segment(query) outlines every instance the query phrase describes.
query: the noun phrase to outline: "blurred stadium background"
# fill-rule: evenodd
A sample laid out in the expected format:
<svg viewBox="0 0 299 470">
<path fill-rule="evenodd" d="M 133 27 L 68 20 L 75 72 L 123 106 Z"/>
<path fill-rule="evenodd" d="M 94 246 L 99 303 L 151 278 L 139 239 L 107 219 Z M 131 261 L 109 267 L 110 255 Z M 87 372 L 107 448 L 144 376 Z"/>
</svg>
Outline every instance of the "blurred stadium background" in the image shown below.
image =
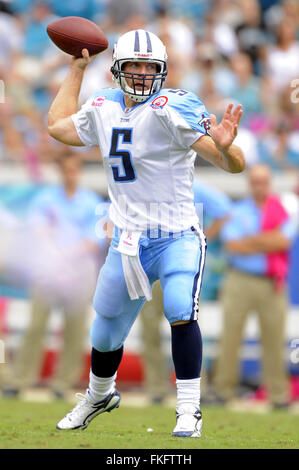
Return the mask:
<svg viewBox="0 0 299 470">
<path fill-rule="evenodd" d="M 199 95 L 209 111 L 219 118 L 229 101 L 243 104 L 244 115 L 236 142 L 244 151 L 248 166 L 261 162 L 267 164 L 273 171 L 274 190 L 278 194 L 297 228 L 297 235 L 291 250 L 291 267 L 288 283 L 289 304 L 285 350 L 286 367 L 289 374 L 292 400 L 299 400 L 299 364 L 289 358 L 299 336 L 299 108 L 299 6 L 297 0 L 184 0 L 71 0 L 57 1 L 12 0 L 0 2 L 0 74 L 2 95 L 0 101 L 0 242 L 5 253 L 4 234 L 16 227 L 23 229 L 35 199 L 45 187 L 58 184 L 60 180 L 56 162 L 66 149 L 47 134 L 47 111 L 64 77 L 70 58 L 53 46 L 46 33 L 46 25 L 59 16 L 80 16 L 88 18 L 99 24 L 108 37 L 110 47 L 93 62 L 86 72 L 80 96 L 81 104 L 99 88 L 112 86 L 110 64 L 113 44 L 119 35 L 128 30 L 140 28 L 148 29 L 157 34 L 166 44 L 169 57 L 167 87 L 191 90 Z M 23 273 L 11 277 L 3 265 L 0 274 L 0 325 L 7 365 L 11 364 L 29 321 L 30 312 L 29 277 Z M 221 328 L 221 310 L 218 300 L 219 291 L 225 270 L 225 256 L 213 255 L 212 248 L 208 255 L 200 311 L 200 319 L 204 340 L 204 362 L 207 373 L 212 370 Z M 247 323 L 241 357 L 240 393 L 259 399 L 265 398 L 266 392 L 262 387 L 259 330 L 256 318 L 252 316 Z M 121 387 L 131 390 L 143 390 L 142 344 L 138 319 L 126 343 L 125 354 L 118 378 Z M 225 193 L 234 201 L 248 195 L 246 176 L 225 174 L 197 158 L 196 175 L 206 182 Z M 44 387 L 51 376 L 61 343 L 62 319 L 59 310 L 54 308 L 47 331 L 41 370 L 37 385 Z M 79 149 L 83 161 L 81 179 L 83 185 L 107 200 L 107 186 L 98 149 Z M 162 327 L 163 349 L 168 360 L 169 381 L 173 375 L 170 354 L 170 333 L 166 320 Z M 88 370 L 89 335 L 86 331 L 85 352 L 85 363 L 78 386 L 86 385 Z M 89 323 L 94 315 L 90 304 Z"/>
</svg>

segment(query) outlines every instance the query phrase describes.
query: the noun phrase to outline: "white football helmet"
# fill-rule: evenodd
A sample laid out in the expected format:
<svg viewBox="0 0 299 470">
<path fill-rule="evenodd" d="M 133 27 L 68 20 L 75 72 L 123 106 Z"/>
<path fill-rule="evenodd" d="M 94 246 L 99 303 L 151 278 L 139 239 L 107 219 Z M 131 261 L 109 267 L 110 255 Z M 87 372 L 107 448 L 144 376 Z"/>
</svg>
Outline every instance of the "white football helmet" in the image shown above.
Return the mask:
<svg viewBox="0 0 299 470">
<path fill-rule="evenodd" d="M 167 58 L 166 49 L 161 40 L 153 33 L 143 30 L 133 30 L 122 35 L 114 46 L 111 71 L 113 75 L 113 79 L 119 88 L 135 102 L 141 102 L 145 101 L 152 95 L 160 91 L 167 74 L 167 67 L 166 62 Z M 158 71 L 154 74 L 145 74 L 125 72 L 123 70 L 125 62 L 137 62 L 135 61 L 156 63 Z M 145 87 L 145 80 L 151 80 L 151 85 L 147 90 Z M 126 78 L 132 79 L 132 88 L 127 84 Z M 143 83 L 142 89 L 137 90 L 135 84 Z"/>
</svg>

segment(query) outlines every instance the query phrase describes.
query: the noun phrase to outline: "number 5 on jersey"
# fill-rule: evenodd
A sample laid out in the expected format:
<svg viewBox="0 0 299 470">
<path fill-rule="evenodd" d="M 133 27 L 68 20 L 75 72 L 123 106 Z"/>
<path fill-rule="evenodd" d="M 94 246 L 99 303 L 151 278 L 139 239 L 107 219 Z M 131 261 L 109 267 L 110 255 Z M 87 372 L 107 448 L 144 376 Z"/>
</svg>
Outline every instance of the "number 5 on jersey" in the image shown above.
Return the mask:
<svg viewBox="0 0 299 470">
<path fill-rule="evenodd" d="M 119 137 L 122 136 L 122 143 L 132 144 L 132 128 L 113 128 L 112 130 L 111 149 L 110 147 L 109 158 L 115 159 L 119 157 L 120 161 L 116 163 L 110 163 L 111 168 L 113 173 L 114 181 L 119 182 L 126 182 L 133 181 L 137 178 L 132 163 L 132 158 L 130 151 L 118 148 L 119 142 Z"/>
</svg>

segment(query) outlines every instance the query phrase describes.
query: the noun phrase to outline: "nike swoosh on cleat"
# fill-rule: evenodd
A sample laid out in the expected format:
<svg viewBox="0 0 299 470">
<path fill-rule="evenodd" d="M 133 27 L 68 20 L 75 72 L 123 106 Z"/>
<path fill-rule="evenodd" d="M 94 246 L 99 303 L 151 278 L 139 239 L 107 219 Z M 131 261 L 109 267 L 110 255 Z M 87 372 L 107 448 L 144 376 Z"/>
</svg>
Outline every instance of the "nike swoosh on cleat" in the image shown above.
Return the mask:
<svg viewBox="0 0 299 470">
<path fill-rule="evenodd" d="M 101 403 L 101 405 L 97 406 L 96 409 L 87 416 L 86 417 L 83 422 L 82 425 L 84 425 L 86 424 L 86 420 L 92 416 L 100 410 L 106 407 L 109 403 L 113 397 L 109 396 L 105 401 L 106 402 Z M 116 407 L 114 404 L 112 408 L 114 408 Z M 118 402 L 120 401 L 120 397 L 117 398 L 119 398 Z M 93 405 L 94 408 L 97 405 Z M 116 396 L 118 395 L 113 395 Z M 116 405 L 118 404 L 117 402 Z M 106 411 L 108 411 L 107 409 Z"/>
</svg>

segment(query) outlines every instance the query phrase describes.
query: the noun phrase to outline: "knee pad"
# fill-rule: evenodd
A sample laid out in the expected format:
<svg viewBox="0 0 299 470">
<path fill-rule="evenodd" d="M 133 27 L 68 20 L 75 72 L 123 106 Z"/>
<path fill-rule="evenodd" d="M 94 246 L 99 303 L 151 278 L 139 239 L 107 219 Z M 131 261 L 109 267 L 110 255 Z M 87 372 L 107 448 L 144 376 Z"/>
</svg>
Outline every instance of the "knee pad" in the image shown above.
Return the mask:
<svg viewBox="0 0 299 470">
<path fill-rule="evenodd" d="M 193 303 L 192 288 L 192 279 L 190 276 L 172 275 L 171 278 L 166 281 L 164 289 L 164 307 L 165 315 L 168 320 L 170 324 L 182 320 L 186 321 L 192 319 L 192 307 Z"/>
<path fill-rule="evenodd" d="M 99 275 L 99 276 L 95 293 L 93 300 L 93 305 L 96 312 L 103 317 L 112 319 L 118 317 L 122 310 L 124 305 L 129 299 L 125 280 L 122 271 L 120 272 L 108 265 L 104 265 Z"/>
<path fill-rule="evenodd" d="M 122 305 L 114 299 L 109 296 L 108 293 L 103 295 L 100 296 L 102 297 L 97 296 L 97 293 L 96 293 L 93 300 L 93 305 L 94 309 L 98 315 L 104 318 L 110 319 L 114 319 L 117 318 L 120 314 Z"/>
</svg>

